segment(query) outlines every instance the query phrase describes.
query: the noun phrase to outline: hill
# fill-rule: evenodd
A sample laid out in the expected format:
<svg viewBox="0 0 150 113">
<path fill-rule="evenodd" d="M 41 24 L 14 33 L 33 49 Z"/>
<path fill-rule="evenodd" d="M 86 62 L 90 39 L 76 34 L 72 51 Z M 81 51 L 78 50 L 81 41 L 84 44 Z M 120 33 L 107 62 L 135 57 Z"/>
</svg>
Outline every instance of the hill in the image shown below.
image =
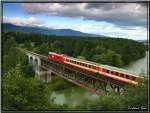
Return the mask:
<svg viewBox="0 0 150 113">
<path fill-rule="evenodd" d="M 96 37 L 101 35 L 98 35 L 85 33 L 78 31 L 70 29 L 53 29 L 41 27 L 34 26 L 36 27 L 28 26 L 18 26 L 13 24 L 7 23 L 3 23 L 2 26 L 3 30 L 11 30 L 25 32 L 30 32 L 39 33 L 51 35 L 62 36 L 87 36 Z"/>
</svg>

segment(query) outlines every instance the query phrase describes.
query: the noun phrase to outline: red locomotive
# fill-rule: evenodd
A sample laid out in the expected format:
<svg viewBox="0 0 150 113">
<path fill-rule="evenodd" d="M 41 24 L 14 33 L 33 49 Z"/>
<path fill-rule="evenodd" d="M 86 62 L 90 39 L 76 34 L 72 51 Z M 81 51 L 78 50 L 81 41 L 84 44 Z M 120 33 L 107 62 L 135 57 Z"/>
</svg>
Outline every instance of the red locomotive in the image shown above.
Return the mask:
<svg viewBox="0 0 150 113">
<path fill-rule="evenodd" d="M 60 62 L 64 62 L 65 58 L 63 55 L 60 55 L 53 52 L 49 52 L 48 54 L 48 58 L 50 58 Z"/>
<path fill-rule="evenodd" d="M 110 66 L 108 66 L 100 64 L 94 63 L 92 62 L 79 59 L 70 57 L 63 55 L 52 52 L 49 52 L 48 54 L 48 58 L 55 60 L 59 62 L 61 62 L 65 64 L 66 64 L 82 69 L 87 70 L 94 73 L 98 73 L 102 75 L 116 80 L 124 83 L 129 84 L 137 85 L 138 83 L 138 79 L 139 77 L 135 75 L 125 71 L 125 70 L 118 68 Z"/>
</svg>

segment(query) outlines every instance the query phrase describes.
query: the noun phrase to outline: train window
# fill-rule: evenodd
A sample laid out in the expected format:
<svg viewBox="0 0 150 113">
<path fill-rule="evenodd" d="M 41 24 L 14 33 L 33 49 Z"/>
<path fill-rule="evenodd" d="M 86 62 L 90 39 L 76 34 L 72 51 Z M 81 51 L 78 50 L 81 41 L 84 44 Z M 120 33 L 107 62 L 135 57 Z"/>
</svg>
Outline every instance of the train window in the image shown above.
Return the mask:
<svg viewBox="0 0 150 113">
<path fill-rule="evenodd" d="M 120 76 L 123 77 L 124 77 L 124 74 L 120 73 Z"/>
<path fill-rule="evenodd" d="M 132 80 L 135 80 L 136 78 L 137 77 L 133 77 L 132 75 Z"/>
<path fill-rule="evenodd" d="M 87 64 L 85 64 L 85 67 L 87 67 Z"/>
<path fill-rule="evenodd" d="M 106 70 L 107 73 L 109 73 L 109 70 Z"/>
<path fill-rule="evenodd" d="M 93 69 L 96 69 L 95 65 L 94 67 L 93 65 Z"/>
<path fill-rule="evenodd" d="M 130 78 L 129 75 L 126 75 L 126 78 L 129 79 Z"/>
<path fill-rule="evenodd" d="M 92 65 L 92 69 L 95 69 L 94 65 L 93 67 Z"/>
<path fill-rule="evenodd" d="M 111 74 L 113 74 L 113 71 L 111 71 Z"/>
<path fill-rule="evenodd" d="M 116 72 L 116 76 L 120 75 L 118 74 L 120 73 Z"/>
<path fill-rule="evenodd" d="M 105 72 L 105 69 L 102 69 L 103 72 Z"/>
<path fill-rule="evenodd" d="M 89 68 L 91 68 L 91 65 L 88 65 Z"/>
</svg>

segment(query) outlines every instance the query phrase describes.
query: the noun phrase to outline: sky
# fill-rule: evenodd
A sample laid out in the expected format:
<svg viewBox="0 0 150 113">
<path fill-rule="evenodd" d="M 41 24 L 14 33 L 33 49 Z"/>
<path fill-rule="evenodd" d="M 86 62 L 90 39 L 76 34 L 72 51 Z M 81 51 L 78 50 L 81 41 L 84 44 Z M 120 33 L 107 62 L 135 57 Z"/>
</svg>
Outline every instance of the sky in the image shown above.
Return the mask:
<svg viewBox="0 0 150 113">
<path fill-rule="evenodd" d="M 33 26 L 46 27 L 54 29 L 71 29 L 87 33 L 102 35 L 114 37 L 125 38 L 136 40 L 147 40 L 147 4 L 145 3 L 3 3 L 3 22 L 6 23 L 10 23 L 21 26 Z"/>
</svg>

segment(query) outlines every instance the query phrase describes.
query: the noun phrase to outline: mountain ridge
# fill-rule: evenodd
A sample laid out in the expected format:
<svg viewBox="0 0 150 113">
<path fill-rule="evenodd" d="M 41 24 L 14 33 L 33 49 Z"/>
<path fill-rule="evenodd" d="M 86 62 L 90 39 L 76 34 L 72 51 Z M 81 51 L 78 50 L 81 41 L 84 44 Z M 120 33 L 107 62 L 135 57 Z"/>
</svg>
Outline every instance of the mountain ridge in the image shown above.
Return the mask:
<svg viewBox="0 0 150 113">
<path fill-rule="evenodd" d="M 44 27 L 32 26 L 20 26 L 9 23 L 2 23 L 2 28 L 5 30 L 12 30 L 26 32 L 32 32 L 45 34 L 49 35 L 64 36 L 84 36 L 95 37 L 99 37 L 103 35 L 98 35 L 94 34 L 86 33 L 80 31 L 69 29 L 53 29 Z"/>
</svg>

